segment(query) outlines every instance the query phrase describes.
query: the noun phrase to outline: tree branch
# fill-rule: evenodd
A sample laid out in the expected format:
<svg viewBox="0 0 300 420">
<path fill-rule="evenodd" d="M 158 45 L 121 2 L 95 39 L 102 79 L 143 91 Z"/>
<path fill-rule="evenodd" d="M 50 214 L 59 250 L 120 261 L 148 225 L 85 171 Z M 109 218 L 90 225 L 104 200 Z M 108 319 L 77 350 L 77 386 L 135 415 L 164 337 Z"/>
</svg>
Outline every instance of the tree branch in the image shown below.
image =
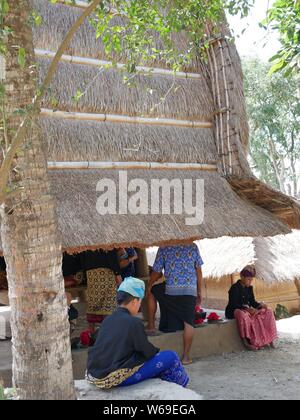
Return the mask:
<svg viewBox="0 0 300 420">
<path fill-rule="evenodd" d="M 43 96 L 50 84 L 63 54 L 70 44 L 75 33 L 84 22 L 87 17 L 95 10 L 102 0 L 94 0 L 84 11 L 80 17 L 76 21 L 62 42 L 55 56 L 52 61 L 42 85 L 39 91 L 34 98 L 31 109 L 28 112 L 26 116 L 20 125 L 4 158 L 0 170 L 0 197 L 3 199 L 6 195 L 5 189 L 8 183 L 10 171 L 14 157 L 25 138 L 28 126 L 32 117 L 40 112 L 40 107 Z"/>
</svg>

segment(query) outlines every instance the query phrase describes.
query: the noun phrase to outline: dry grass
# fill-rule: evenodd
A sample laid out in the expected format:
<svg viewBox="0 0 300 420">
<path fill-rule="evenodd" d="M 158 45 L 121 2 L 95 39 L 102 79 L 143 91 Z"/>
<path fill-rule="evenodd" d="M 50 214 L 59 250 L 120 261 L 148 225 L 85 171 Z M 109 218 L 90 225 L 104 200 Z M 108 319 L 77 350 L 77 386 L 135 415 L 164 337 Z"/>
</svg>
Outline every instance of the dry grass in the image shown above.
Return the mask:
<svg viewBox="0 0 300 420">
<path fill-rule="evenodd" d="M 134 116 L 143 116 L 184 119 L 204 121 L 212 121 L 214 109 L 212 95 L 205 79 L 176 79 L 171 76 L 145 75 L 137 75 L 131 80 L 132 86 L 125 85 L 123 79 L 124 75 L 122 71 L 116 69 L 104 70 L 88 66 L 61 62 L 54 79 L 51 84 L 51 94 L 44 103 L 44 107 L 53 108 L 51 101 L 51 95 L 58 101 L 57 107 L 61 110 L 83 112 L 120 114 Z M 38 60 L 40 67 L 40 78 L 43 79 L 50 61 L 42 58 Z M 86 93 L 77 101 L 72 100 L 78 90 Z"/>
<path fill-rule="evenodd" d="M 212 129 L 187 128 L 114 123 L 104 122 L 93 122 L 47 118 L 42 117 L 40 121 L 44 137 L 48 147 L 48 161 L 132 161 L 194 163 L 215 163 L 217 159 Z"/>
<path fill-rule="evenodd" d="M 126 245 L 141 247 L 181 243 L 198 239 L 226 236 L 257 236 L 262 235 L 269 236 L 289 232 L 286 226 L 273 217 L 268 212 L 246 202 L 233 193 L 228 183 L 217 173 L 193 171 L 153 171 L 133 170 L 128 172 L 128 179 L 138 178 L 148 181 L 155 178 L 179 179 L 203 179 L 205 183 L 205 214 L 204 223 L 199 226 L 187 226 L 185 222 L 186 215 L 112 215 L 100 216 L 96 210 L 96 203 L 98 196 L 96 186 L 100 179 L 107 178 L 118 181 L 118 173 L 113 170 L 106 171 L 102 170 L 74 171 L 50 171 L 54 195 L 57 203 L 58 220 L 64 248 L 71 252 L 96 248 L 108 248 Z"/>
<path fill-rule="evenodd" d="M 43 19 L 43 24 L 35 28 L 34 33 L 34 40 L 35 48 L 51 50 L 56 51 L 66 33 L 76 19 L 82 12 L 80 9 L 59 4 L 52 4 L 47 0 L 31 0 L 32 5 Z M 99 59 L 106 59 L 110 58 L 105 54 L 104 46 L 100 39 L 96 40 L 94 27 L 87 21 L 77 32 L 73 41 L 66 52 L 67 54 L 87 57 Z M 181 51 L 187 51 L 188 45 L 188 40 L 185 34 L 177 34 L 174 38 L 174 45 Z M 183 69 L 187 71 L 195 71 L 205 65 L 198 60 L 195 60 Z M 124 51 L 118 56 L 114 54 L 111 58 L 117 61 L 125 63 L 128 57 Z M 162 67 L 166 68 L 169 66 L 161 60 L 149 61 L 146 64 L 158 67 Z M 113 19 L 112 23 L 117 25 L 124 26 L 124 18 L 118 16 Z M 158 50 L 162 48 L 162 44 L 157 36 L 155 46 Z"/>
<path fill-rule="evenodd" d="M 245 178 L 235 177 L 226 177 L 235 191 L 242 197 L 267 210 L 275 215 L 285 223 L 292 229 L 300 229 L 300 203 L 295 199 L 275 190 L 262 182 L 253 176 Z"/>
</svg>

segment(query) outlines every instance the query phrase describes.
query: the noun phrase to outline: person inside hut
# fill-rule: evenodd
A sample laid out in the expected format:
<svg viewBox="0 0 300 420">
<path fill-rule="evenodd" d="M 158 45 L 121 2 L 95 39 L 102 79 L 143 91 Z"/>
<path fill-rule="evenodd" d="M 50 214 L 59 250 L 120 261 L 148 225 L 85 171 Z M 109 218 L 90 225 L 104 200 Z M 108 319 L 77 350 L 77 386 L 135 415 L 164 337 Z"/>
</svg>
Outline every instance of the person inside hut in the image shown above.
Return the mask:
<svg viewBox="0 0 300 420">
<path fill-rule="evenodd" d="M 86 281 L 84 272 L 82 266 L 81 258 L 80 254 L 70 255 L 66 253 L 63 253 L 62 270 L 64 279 L 65 287 L 68 288 L 79 286 L 85 284 Z"/>
<path fill-rule="evenodd" d="M 109 389 L 113 387 L 133 385 L 151 378 L 157 378 L 186 387 L 189 379 L 176 353 L 172 351 L 160 351 L 148 341 L 142 321 L 136 317 L 139 311 L 141 303 L 145 293 L 145 283 L 137 278 L 129 277 L 124 280 L 118 290 L 117 298 L 119 306 L 115 312 L 104 321 L 98 335 L 95 345 L 89 350 L 86 379 L 91 383 L 102 389 Z"/>
<path fill-rule="evenodd" d="M 117 250 L 108 251 L 100 250 L 95 251 L 87 251 L 82 254 L 82 265 L 86 273 L 87 283 L 87 320 L 91 331 L 94 332 L 97 325 L 102 323 L 105 317 L 113 313 L 117 306 L 116 296 L 117 292 L 117 287 L 121 284 L 122 280 L 118 257 Z"/>
<path fill-rule="evenodd" d="M 182 361 L 184 365 L 191 364 L 190 351 L 192 345 L 194 334 L 194 326 L 195 310 L 196 304 L 201 304 L 202 298 L 202 268 L 203 262 L 196 244 L 159 248 L 150 278 L 147 295 L 148 305 L 148 321 L 147 332 L 155 331 L 155 313 L 156 305 L 155 301 L 159 302 L 161 316 L 159 329 L 163 332 L 167 332 L 184 331 L 183 338 L 184 347 Z M 164 271 L 165 282 L 154 285 L 162 276 Z"/>
<path fill-rule="evenodd" d="M 137 252 L 136 252 L 134 248 L 119 248 L 118 252 L 119 262 L 121 270 L 121 275 L 123 280 L 127 277 L 134 277 L 135 275 L 135 262 L 138 258 Z"/>
<path fill-rule="evenodd" d="M 236 319 L 241 337 L 247 349 L 254 351 L 258 350 L 268 345 L 274 348 L 274 342 L 277 337 L 277 330 L 276 323 L 273 311 L 267 307 L 264 303 L 258 303 L 255 298 L 252 284 L 257 272 L 253 266 L 248 266 L 244 268 L 240 274 L 241 279 L 235 284 L 231 288 L 229 292 L 229 303 L 226 309 L 226 315 L 227 319 Z"/>
<path fill-rule="evenodd" d="M 0 256 L 0 290 L 8 290 L 7 276 L 6 273 L 6 264 L 4 258 Z"/>
</svg>

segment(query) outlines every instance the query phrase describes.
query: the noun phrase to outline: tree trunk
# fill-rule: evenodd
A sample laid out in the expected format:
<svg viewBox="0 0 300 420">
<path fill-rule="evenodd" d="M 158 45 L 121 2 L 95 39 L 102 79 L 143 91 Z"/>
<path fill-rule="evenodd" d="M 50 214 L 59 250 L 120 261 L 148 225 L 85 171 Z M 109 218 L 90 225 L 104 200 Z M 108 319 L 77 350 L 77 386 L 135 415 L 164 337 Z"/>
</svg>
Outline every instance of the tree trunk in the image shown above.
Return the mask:
<svg viewBox="0 0 300 420">
<path fill-rule="evenodd" d="M 286 194 L 285 184 L 284 173 L 284 162 L 281 156 L 279 156 L 276 150 L 276 147 L 271 136 L 271 134 L 268 140 L 270 156 L 274 170 L 278 183 L 280 187 L 280 191 L 285 194 Z M 277 160 L 275 160 L 279 158 L 280 160 L 280 164 L 282 165 L 278 165 Z"/>
<path fill-rule="evenodd" d="M 28 125 L 26 139 L 22 148 L 16 156 L 10 181 L 13 186 L 23 188 L 19 196 L 9 199 L 1 208 L 1 232 L 3 248 L 7 266 L 10 305 L 12 309 L 13 359 L 13 382 L 21 399 L 75 399 L 67 310 L 61 266 L 62 254 L 60 239 L 58 233 L 54 202 L 51 194 L 43 142 L 35 116 Z M 6 75 L 5 82 L 6 92 L 5 105 L 7 117 L 7 137 L 10 142 L 20 123 L 20 115 L 13 113 L 16 109 L 25 108 L 30 105 L 35 94 L 36 72 L 34 66 L 34 53 L 32 41 L 32 31 L 28 24 L 31 9 L 27 0 L 8 0 L 10 10 L 5 18 L 5 25 L 11 28 L 12 32 L 8 39 L 8 48 L 6 58 Z M 24 67 L 18 63 L 20 47 L 26 51 L 26 63 Z"/>
</svg>

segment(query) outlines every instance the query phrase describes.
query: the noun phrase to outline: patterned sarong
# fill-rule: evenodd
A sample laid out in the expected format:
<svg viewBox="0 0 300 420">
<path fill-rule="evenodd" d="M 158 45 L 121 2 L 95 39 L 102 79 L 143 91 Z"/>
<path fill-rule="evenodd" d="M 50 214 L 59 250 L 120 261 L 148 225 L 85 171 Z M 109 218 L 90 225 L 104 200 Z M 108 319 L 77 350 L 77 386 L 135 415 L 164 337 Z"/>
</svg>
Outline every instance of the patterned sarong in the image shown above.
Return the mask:
<svg viewBox="0 0 300 420">
<path fill-rule="evenodd" d="M 117 295 L 117 288 L 114 273 L 110 269 L 102 268 L 87 271 L 87 317 L 89 322 L 94 323 L 101 322 L 105 316 L 112 314 L 115 310 L 117 306 L 116 293 Z"/>
<path fill-rule="evenodd" d="M 140 368 L 140 366 L 139 366 L 132 369 L 120 369 L 116 371 L 111 373 L 104 378 L 102 379 L 98 379 L 91 376 L 91 375 L 87 373 L 86 376 L 86 380 L 100 389 L 110 389 L 118 386 L 121 384 L 137 372 Z"/>
<path fill-rule="evenodd" d="M 251 345 L 258 349 L 270 344 L 278 338 L 276 322 L 273 311 L 270 309 L 260 309 L 256 315 L 252 316 L 246 311 L 242 310 L 236 310 L 234 315 L 237 321 L 241 337 L 248 339 Z"/>
</svg>

